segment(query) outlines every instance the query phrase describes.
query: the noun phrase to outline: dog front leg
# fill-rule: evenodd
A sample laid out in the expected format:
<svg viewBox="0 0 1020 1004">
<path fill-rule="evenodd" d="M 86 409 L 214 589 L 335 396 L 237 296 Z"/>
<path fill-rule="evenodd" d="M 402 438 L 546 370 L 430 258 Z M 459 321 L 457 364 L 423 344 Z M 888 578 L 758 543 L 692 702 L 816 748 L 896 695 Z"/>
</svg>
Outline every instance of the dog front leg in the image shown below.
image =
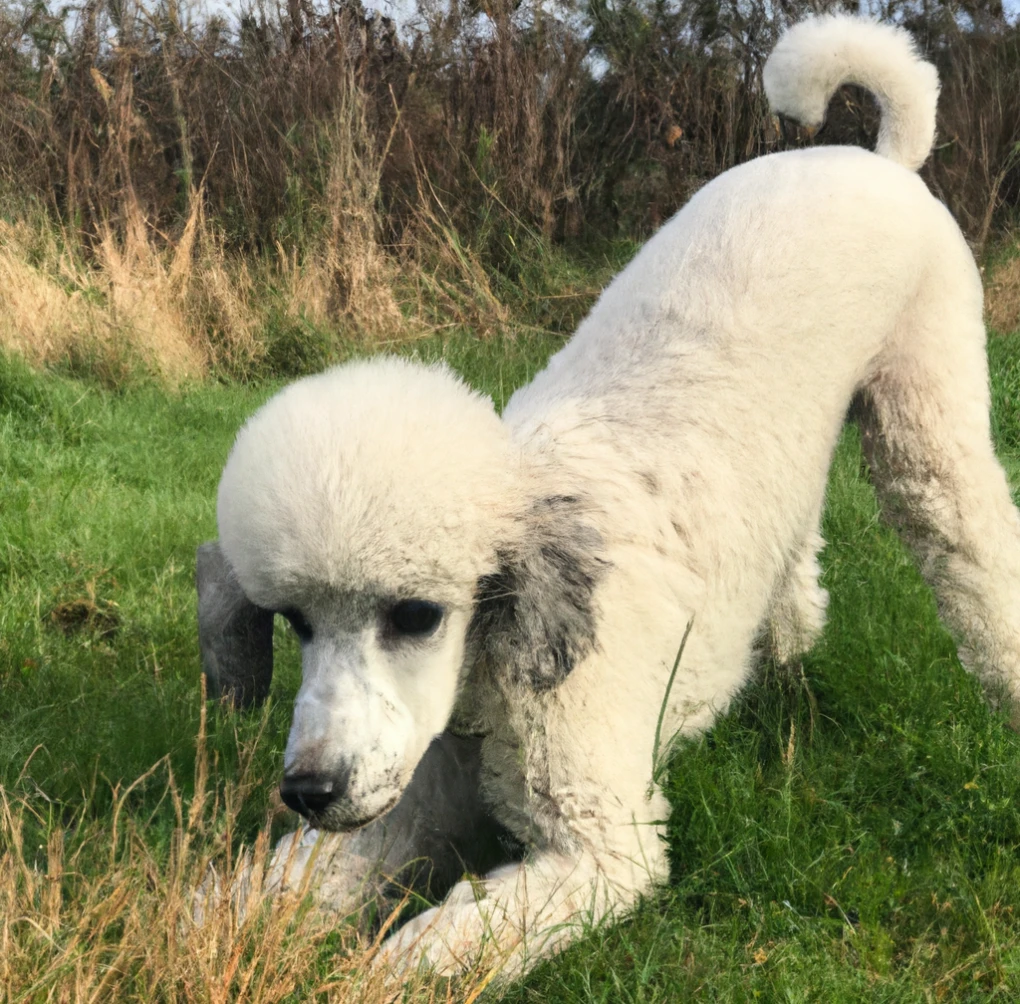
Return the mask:
<svg viewBox="0 0 1020 1004">
<path fill-rule="evenodd" d="M 502 978 L 513 978 L 530 968 L 536 961 L 559 950 L 593 924 L 634 904 L 639 894 L 652 886 L 652 875 L 634 882 L 632 869 L 626 869 L 627 878 L 611 874 L 593 854 L 582 852 L 574 856 L 542 851 L 525 863 L 501 867 L 480 881 L 463 881 L 455 885 L 441 905 L 412 919 L 383 943 L 375 964 L 402 978 L 424 965 L 445 976 L 480 966 L 497 969 Z"/>
</svg>

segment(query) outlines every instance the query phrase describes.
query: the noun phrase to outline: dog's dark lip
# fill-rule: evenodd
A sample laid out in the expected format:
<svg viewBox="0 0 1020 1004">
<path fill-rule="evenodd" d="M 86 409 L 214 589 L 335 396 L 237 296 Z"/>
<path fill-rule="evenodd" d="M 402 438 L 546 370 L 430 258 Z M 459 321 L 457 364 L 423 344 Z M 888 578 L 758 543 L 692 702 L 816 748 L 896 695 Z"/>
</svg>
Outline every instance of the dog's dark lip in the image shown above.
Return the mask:
<svg viewBox="0 0 1020 1004">
<path fill-rule="evenodd" d="M 387 813 L 395 806 L 400 799 L 402 793 L 395 796 L 384 807 L 374 814 L 366 816 L 352 822 L 337 823 L 329 819 L 329 812 L 320 817 L 316 816 L 308 816 L 308 823 L 314 828 L 330 832 L 338 832 L 342 833 L 353 832 L 371 823 Z"/>
</svg>

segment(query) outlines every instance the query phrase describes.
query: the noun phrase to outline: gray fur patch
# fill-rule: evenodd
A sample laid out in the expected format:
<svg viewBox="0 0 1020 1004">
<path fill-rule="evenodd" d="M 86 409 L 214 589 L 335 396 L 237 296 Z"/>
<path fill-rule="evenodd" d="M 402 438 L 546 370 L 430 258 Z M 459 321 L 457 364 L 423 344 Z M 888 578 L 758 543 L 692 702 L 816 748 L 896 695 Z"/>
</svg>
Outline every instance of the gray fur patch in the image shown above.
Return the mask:
<svg viewBox="0 0 1020 1004">
<path fill-rule="evenodd" d="M 496 672 L 509 674 L 511 682 L 525 682 L 538 691 L 550 689 L 562 682 L 580 660 L 596 647 L 595 588 L 609 566 L 602 556 L 602 539 L 596 530 L 581 519 L 582 501 L 574 496 L 553 496 L 535 502 L 520 547 L 499 552 L 500 570 L 478 580 L 475 612 L 470 631 L 476 645 L 489 657 Z"/>
<path fill-rule="evenodd" d="M 638 476 L 649 495 L 655 497 L 661 494 L 661 485 L 659 479 L 653 472 L 645 470 L 638 472 Z"/>
<path fill-rule="evenodd" d="M 684 544 L 689 545 L 690 543 L 690 536 L 683 524 L 676 519 L 670 521 L 676 535 Z"/>
</svg>

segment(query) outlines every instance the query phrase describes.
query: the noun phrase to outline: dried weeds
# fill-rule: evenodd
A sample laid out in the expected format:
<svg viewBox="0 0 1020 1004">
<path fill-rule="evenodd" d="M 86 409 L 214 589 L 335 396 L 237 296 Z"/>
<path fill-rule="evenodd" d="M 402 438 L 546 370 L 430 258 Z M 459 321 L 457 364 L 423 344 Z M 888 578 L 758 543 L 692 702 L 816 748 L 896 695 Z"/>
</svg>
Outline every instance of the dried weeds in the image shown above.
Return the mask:
<svg viewBox="0 0 1020 1004">
<path fill-rule="evenodd" d="M 86 803 L 62 821 L 43 814 L 37 799 L 0 789 L 0 1000 L 179 1002 L 183 1004 L 226 1004 L 229 1000 L 265 1004 L 298 998 L 348 1004 L 382 1004 L 401 999 L 427 1002 L 473 1000 L 492 974 L 479 971 L 454 984 L 416 976 L 403 991 L 370 966 L 381 939 L 351 928 L 338 928 L 337 919 L 310 906 L 306 887 L 285 895 L 267 895 L 258 883 L 250 883 L 244 903 L 224 896 L 196 923 L 192 910 L 212 866 L 229 883 L 243 866 L 264 874 L 270 854 L 268 820 L 247 854 L 234 845 L 234 828 L 247 783 L 243 767 L 253 751 L 242 751 L 240 777 L 220 783 L 211 776 L 203 716 L 199 734 L 194 793 L 186 799 L 165 760 L 127 787 L 113 790 L 113 810 L 102 819 L 93 818 Z M 162 775 L 176 818 L 168 848 L 147 839 L 146 825 L 129 811 L 133 789 Z"/>
</svg>

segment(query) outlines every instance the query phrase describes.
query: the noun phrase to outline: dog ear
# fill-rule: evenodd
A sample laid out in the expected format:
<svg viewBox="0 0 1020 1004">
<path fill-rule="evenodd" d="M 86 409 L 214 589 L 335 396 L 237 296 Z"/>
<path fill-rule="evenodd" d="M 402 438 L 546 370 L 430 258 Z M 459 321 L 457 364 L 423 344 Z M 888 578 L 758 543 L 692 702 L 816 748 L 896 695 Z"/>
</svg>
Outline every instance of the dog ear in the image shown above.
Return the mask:
<svg viewBox="0 0 1020 1004">
<path fill-rule="evenodd" d="M 581 519 L 582 501 L 574 496 L 558 496 L 540 499 L 533 507 L 521 545 L 499 552 L 500 567 L 496 572 L 479 579 L 471 636 L 497 672 L 507 674 L 513 682 L 525 682 L 538 691 L 551 689 L 563 681 L 579 661 L 597 646 L 594 590 L 609 564 L 601 557 L 602 541 L 597 531 Z"/>
<path fill-rule="evenodd" d="M 254 605 L 243 592 L 218 543 L 214 541 L 198 546 L 196 561 L 196 583 L 198 595 L 198 627 L 201 664 L 207 680 L 209 696 L 216 697 L 228 696 L 235 706 L 249 706 L 263 701 L 268 694 L 273 673 L 273 612 Z"/>
</svg>

